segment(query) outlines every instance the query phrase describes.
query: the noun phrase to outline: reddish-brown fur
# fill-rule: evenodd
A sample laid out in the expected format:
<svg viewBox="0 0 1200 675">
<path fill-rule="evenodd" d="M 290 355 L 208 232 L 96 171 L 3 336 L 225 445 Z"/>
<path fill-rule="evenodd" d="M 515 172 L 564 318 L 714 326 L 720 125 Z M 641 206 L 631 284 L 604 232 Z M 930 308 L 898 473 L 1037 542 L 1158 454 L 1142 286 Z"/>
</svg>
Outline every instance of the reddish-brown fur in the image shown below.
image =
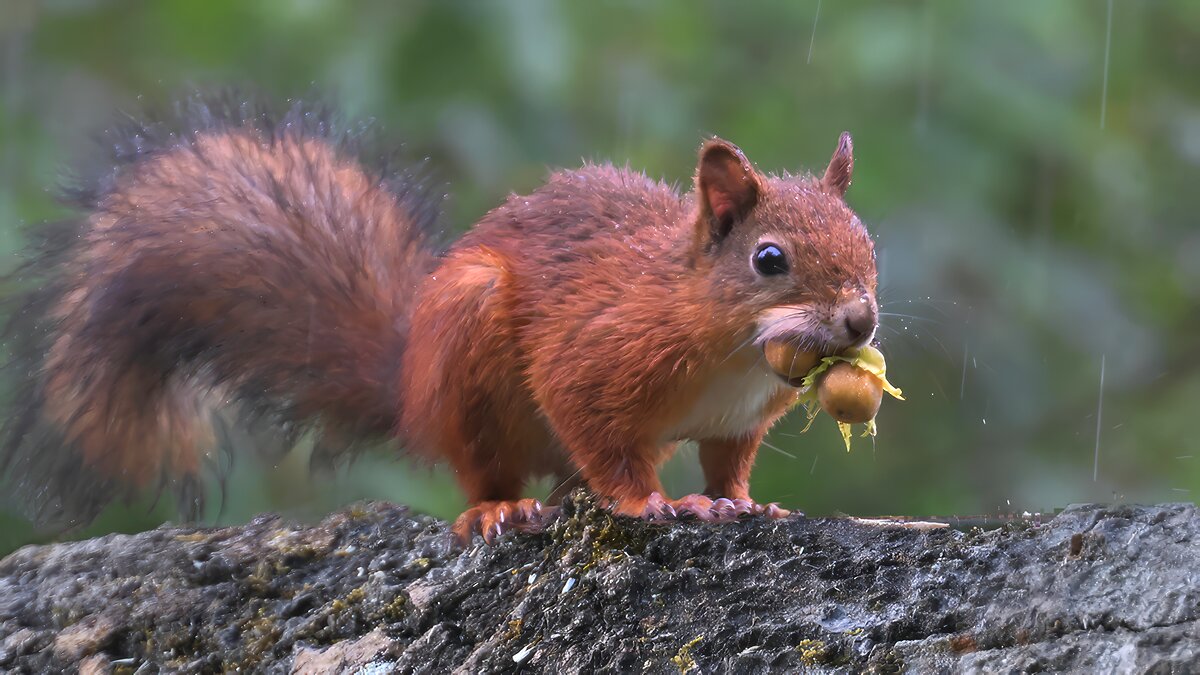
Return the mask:
<svg viewBox="0 0 1200 675">
<path fill-rule="evenodd" d="M 750 502 L 749 477 L 757 448 L 768 427 L 794 403 L 796 392 L 763 369 L 760 347 L 766 336 L 829 352 L 862 342 L 840 327 L 847 307 L 856 302 L 874 312 L 875 270 L 871 239 L 843 200 L 853 162 L 845 134 L 823 178 L 762 175 L 736 147 L 714 138 L 702 147 L 694 192 L 684 195 L 630 170 L 599 164 L 553 174 L 544 186 L 493 209 L 440 259 L 431 254 L 408 206 L 326 137 L 228 124 L 197 132 L 191 140 L 130 164 L 102 196 L 56 270 L 60 291 L 47 311 L 51 325 L 30 428 L 50 424 L 87 467 L 119 487 L 198 475 L 215 446 L 211 411 L 241 405 L 293 425 L 315 420 L 327 443 L 344 444 L 369 436 L 391 436 L 421 456 L 450 463 L 472 506 L 455 525 L 461 535 L 538 525 L 541 505 L 520 498 L 526 481 L 542 474 L 585 483 L 621 514 L 665 518 L 679 511 L 716 518 L 747 512 L 787 513 Z M 706 494 L 665 501 L 656 471 L 680 441 L 698 440 Z M 749 258 L 764 240 L 785 251 L 791 270 L 781 278 L 761 276 Z M 26 439 L 10 432 L 6 461 L 29 454 Z"/>
<path fill-rule="evenodd" d="M 413 335 L 434 335 L 434 339 L 414 339 L 405 357 L 401 380 L 409 387 L 400 435 L 449 459 L 472 503 L 517 500 L 527 477 L 578 469 L 592 490 L 613 500 L 617 512 L 642 516 L 652 493 L 662 491 L 656 471 L 677 443 L 666 431 L 694 405 L 697 392 L 723 369 L 743 371 L 755 363 L 728 357 L 752 336 L 759 312 L 786 301 L 837 305 L 844 283 L 874 293 L 874 267 L 870 242 L 836 192 L 809 178 L 766 178 L 752 171 L 733 147 L 716 140 L 704 146 L 698 183 L 714 192 L 707 205 L 629 171 L 599 165 L 553 175 L 545 186 L 527 196 L 516 196 L 488 215 L 456 245 L 423 288 L 413 320 Z M 758 424 L 733 437 L 697 438 L 709 496 L 749 500 L 748 480 L 756 449 L 766 430 L 795 400 L 794 390 L 783 388 L 758 412 Z M 747 241 L 762 231 L 773 231 L 819 265 L 800 273 L 804 283 L 773 292 L 722 274 L 729 263 L 714 249 Z M 752 182 L 762 195 L 738 195 Z M 705 164 L 717 167 L 712 181 L 704 172 Z M 754 224 L 747 218 L 756 207 L 762 211 Z M 839 154 L 834 169 L 849 163 Z M 741 254 L 735 264 L 749 265 Z"/>
</svg>

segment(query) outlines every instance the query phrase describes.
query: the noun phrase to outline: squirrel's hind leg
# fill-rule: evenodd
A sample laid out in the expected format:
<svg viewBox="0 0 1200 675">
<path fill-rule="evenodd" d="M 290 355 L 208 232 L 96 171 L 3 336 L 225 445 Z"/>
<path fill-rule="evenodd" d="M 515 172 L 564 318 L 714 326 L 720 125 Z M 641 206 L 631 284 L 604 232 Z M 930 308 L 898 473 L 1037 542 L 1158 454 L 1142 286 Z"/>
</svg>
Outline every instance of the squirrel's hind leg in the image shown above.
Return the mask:
<svg viewBox="0 0 1200 675">
<path fill-rule="evenodd" d="M 489 544 L 508 531 L 539 531 L 558 512 L 558 506 L 547 507 L 535 499 L 520 497 L 530 472 L 529 444 L 540 435 L 533 420 L 522 429 L 497 423 L 481 427 L 474 426 L 489 421 L 464 417 L 464 439 L 451 431 L 445 439 L 451 466 L 471 505 L 455 521 L 453 529 L 462 545 L 466 546 L 478 531 Z M 479 438 L 486 435 L 488 442 L 465 441 L 465 438 Z"/>
<path fill-rule="evenodd" d="M 525 484 L 538 468 L 538 448 L 550 447 L 553 441 L 528 392 L 520 366 L 522 359 L 513 324 L 508 321 L 511 284 L 508 261 L 498 251 L 476 246 L 452 253 L 429 279 L 413 317 L 403 369 L 405 390 L 402 434 L 417 453 L 449 463 L 470 507 L 455 521 L 453 529 L 464 546 L 478 531 L 489 543 L 508 530 L 540 530 L 549 511 L 534 499 L 521 499 Z"/>
</svg>

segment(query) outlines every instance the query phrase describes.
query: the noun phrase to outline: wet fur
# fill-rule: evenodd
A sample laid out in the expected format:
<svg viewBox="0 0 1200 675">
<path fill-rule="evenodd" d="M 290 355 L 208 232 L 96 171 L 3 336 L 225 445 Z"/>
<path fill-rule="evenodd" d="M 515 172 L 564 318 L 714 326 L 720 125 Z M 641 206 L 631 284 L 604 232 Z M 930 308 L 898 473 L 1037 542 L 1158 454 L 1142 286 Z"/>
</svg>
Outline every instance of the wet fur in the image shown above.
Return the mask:
<svg viewBox="0 0 1200 675">
<path fill-rule="evenodd" d="M 438 248 L 433 226 L 437 205 L 414 174 L 362 161 L 359 143 L 372 141 L 366 129 L 345 130 L 320 106 L 297 105 L 277 113 L 232 95 L 188 99 L 152 122 L 127 121 L 105 133 L 104 146 L 112 152 L 93 176 L 74 180 L 66 195 L 88 215 L 41 229 L 34 256 L 7 280 L 7 285 L 37 289 L 8 297 L 7 341 L 12 392 L 0 460 L 22 503 L 40 522 L 84 523 L 115 496 L 132 496 L 154 486 L 173 490 L 185 515 L 197 516 L 203 506 L 202 474 L 217 466 L 231 426 L 258 431 L 258 448 L 285 450 L 303 430 L 318 430 L 316 461 L 328 460 L 362 442 L 391 437 L 401 405 L 395 375 L 404 344 L 409 296 L 435 262 Z"/>
<path fill-rule="evenodd" d="M 479 517 L 519 498 L 526 482 L 537 475 L 579 476 L 623 513 L 640 513 L 650 493 L 661 490 L 656 471 L 683 438 L 698 441 L 709 494 L 747 500 L 750 468 L 763 434 L 794 400 L 796 391 L 767 376 L 757 355 L 763 333 L 824 348 L 845 347 L 828 327 L 846 294 L 874 293 L 875 271 L 871 239 L 842 199 L 852 166 L 847 135 L 823 177 L 758 174 L 736 147 L 715 139 L 703 147 L 694 191 L 685 194 L 633 171 L 600 164 L 557 173 L 530 195 L 510 197 L 444 253 L 431 229 L 436 206 L 411 176 L 362 163 L 356 134 L 341 133 L 325 114 L 298 106 L 278 116 L 234 99 L 194 99 L 160 123 L 129 125 L 117 135 L 109 170 L 73 192 L 86 217 L 48 230 L 43 252 L 15 277 L 37 289 L 19 298 L 10 319 L 11 373 L 24 387 L 13 401 L 0 459 L 32 511 L 44 519 L 83 523 L 115 496 L 129 496 L 151 486 L 170 487 L 193 516 L 202 507 L 200 481 L 231 428 L 256 428 L 284 449 L 305 429 L 318 432 L 318 455 L 333 457 L 373 439 L 393 439 L 418 456 L 449 463 Z M 785 279 L 763 280 L 749 266 L 749 251 L 765 237 L 785 248 L 794 268 Z M 769 319 L 780 306 L 805 308 L 786 323 Z"/>
</svg>

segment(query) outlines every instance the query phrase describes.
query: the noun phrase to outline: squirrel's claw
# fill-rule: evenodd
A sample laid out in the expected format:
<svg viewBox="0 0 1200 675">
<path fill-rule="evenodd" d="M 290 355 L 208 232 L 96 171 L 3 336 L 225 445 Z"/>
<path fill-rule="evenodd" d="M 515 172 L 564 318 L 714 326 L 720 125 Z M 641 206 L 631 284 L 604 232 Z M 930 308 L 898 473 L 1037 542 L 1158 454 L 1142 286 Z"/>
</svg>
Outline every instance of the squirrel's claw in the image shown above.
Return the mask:
<svg viewBox="0 0 1200 675">
<path fill-rule="evenodd" d="M 749 505 L 741 502 L 746 502 L 746 500 L 732 500 L 723 497 L 713 500 L 711 510 L 723 520 L 733 520 L 743 513 L 751 513 Z"/>
<path fill-rule="evenodd" d="M 652 492 L 647 500 L 641 515 L 642 518 L 648 520 L 669 520 L 677 518 L 678 515 L 674 507 L 658 492 Z"/>
<path fill-rule="evenodd" d="M 709 497 L 698 494 L 692 494 L 673 501 L 680 515 L 690 515 L 704 521 L 719 521 L 725 519 L 721 507 Z"/>
<path fill-rule="evenodd" d="M 519 500 L 482 502 L 466 510 L 455 522 L 452 528 L 462 546 L 469 544 L 475 533 L 481 534 L 486 544 L 492 544 L 506 532 L 513 531 L 533 532 L 542 530 L 547 522 L 557 515 L 558 507 L 544 507 L 537 499 L 523 499 Z"/>
<path fill-rule="evenodd" d="M 676 501 L 677 507 L 683 512 L 691 514 L 704 521 L 711 522 L 729 522 L 734 521 L 743 516 L 750 516 L 762 513 L 761 508 L 751 500 L 739 498 L 731 499 L 723 497 L 713 499 L 704 495 L 694 494 L 683 497 Z"/>
<path fill-rule="evenodd" d="M 780 507 L 778 503 L 773 502 L 765 505 L 755 505 L 765 517 L 772 519 L 779 519 L 784 518 L 790 515 L 791 511 Z M 797 515 L 804 515 L 799 513 L 797 511 Z"/>
<path fill-rule="evenodd" d="M 652 492 L 639 509 L 636 503 L 614 508 L 615 512 L 620 515 L 627 515 L 650 521 L 675 520 L 692 517 L 705 522 L 732 522 L 744 516 L 763 516 L 774 519 L 786 517 L 791 513 L 776 503 L 759 504 L 750 499 L 742 498 L 731 499 L 723 497 L 714 499 L 702 494 L 691 494 L 675 500 L 668 500 L 657 492 Z"/>
<path fill-rule="evenodd" d="M 616 513 L 650 521 L 669 521 L 693 517 L 701 521 L 717 523 L 734 521 L 744 516 L 762 516 L 773 519 L 787 517 L 791 512 L 775 503 L 761 504 L 745 498 L 712 498 L 699 494 L 693 494 L 671 501 L 658 492 L 652 492 L 639 507 L 636 502 L 626 502 L 624 508 L 614 507 Z M 482 502 L 466 510 L 454 523 L 453 530 L 462 546 L 468 546 L 476 533 L 481 534 L 486 544 L 491 544 L 509 531 L 534 532 L 540 531 L 560 513 L 557 506 L 544 506 L 536 499 L 519 500 Z"/>
</svg>

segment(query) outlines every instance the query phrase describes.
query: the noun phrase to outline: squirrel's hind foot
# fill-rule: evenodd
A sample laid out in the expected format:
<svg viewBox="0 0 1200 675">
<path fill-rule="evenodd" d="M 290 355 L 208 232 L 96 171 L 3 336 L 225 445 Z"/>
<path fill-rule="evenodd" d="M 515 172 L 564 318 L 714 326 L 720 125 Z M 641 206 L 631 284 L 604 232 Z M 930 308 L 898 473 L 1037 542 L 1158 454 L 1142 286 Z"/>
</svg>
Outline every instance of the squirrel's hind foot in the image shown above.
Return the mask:
<svg viewBox="0 0 1200 675">
<path fill-rule="evenodd" d="M 558 506 L 545 506 L 537 499 L 527 498 L 518 500 L 481 502 L 463 512 L 456 520 L 452 528 L 458 539 L 459 543 L 465 546 L 469 544 L 475 533 L 481 533 L 485 542 L 489 544 L 508 531 L 534 532 L 542 530 L 548 522 L 556 516 L 559 510 Z"/>
</svg>

